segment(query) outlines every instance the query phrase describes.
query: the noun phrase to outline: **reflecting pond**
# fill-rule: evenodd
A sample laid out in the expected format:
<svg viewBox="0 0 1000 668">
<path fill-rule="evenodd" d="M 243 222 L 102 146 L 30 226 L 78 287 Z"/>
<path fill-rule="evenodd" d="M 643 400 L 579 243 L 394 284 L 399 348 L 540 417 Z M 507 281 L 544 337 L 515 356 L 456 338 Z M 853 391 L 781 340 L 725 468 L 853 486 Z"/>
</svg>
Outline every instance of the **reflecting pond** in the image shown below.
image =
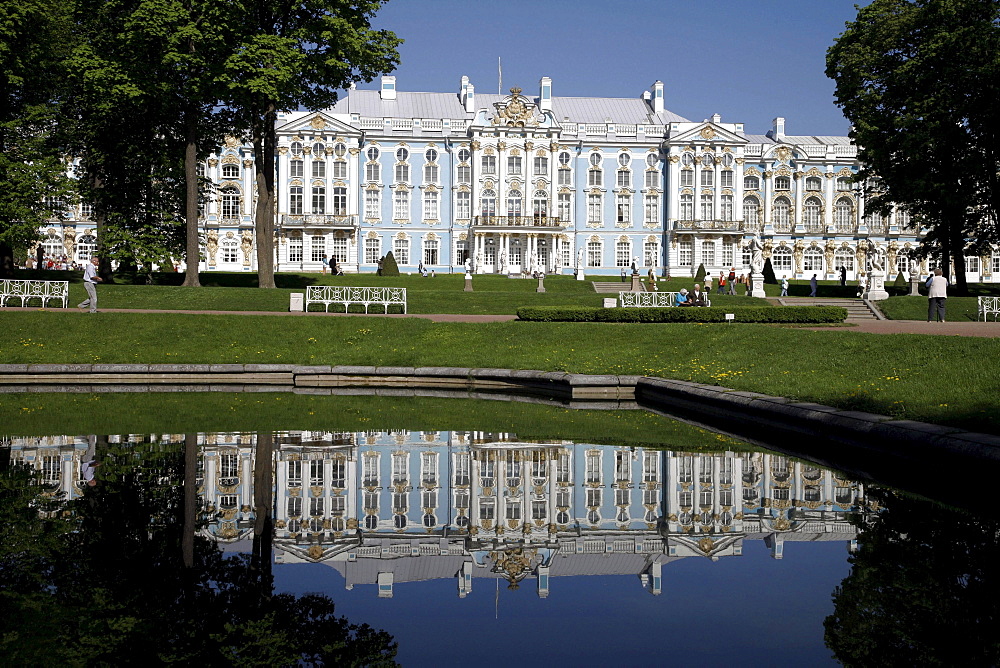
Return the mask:
<svg viewBox="0 0 1000 668">
<path fill-rule="evenodd" d="M 37 661 L 39 643 L 47 643 L 50 663 L 118 663 L 122 659 L 276 665 L 324 657 L 328 664 L 457 665 L 495 654 L 524 665 L 615 665 L 653 661 L 787 665 L 885 660 L 895 663 L 995 663 L 1000 657 L 995 639 L 997 522 L 870 483 L 858 482 L 808 462 L 730 441 L 722 451 L 522 438 L 515 432 L 374 430 L 359 431 L 279 431 L 7 437 L 3 442 L 2 516 L 2 654 L 15 661 Z"/>
</svg>

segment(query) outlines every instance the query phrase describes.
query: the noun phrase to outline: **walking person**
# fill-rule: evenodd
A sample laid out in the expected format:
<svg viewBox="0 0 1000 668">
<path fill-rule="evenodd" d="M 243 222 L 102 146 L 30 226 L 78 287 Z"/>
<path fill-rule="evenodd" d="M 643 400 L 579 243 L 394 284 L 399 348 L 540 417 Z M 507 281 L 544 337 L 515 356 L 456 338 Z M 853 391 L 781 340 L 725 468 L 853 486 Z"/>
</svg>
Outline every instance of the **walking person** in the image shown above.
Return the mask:
<svg viewBox="0 0 1000 668">
<path fill-rule="evenodd" d="M 729 273 L 727 280 L 729 288 L 728 294 L 734 296 L 737 294 L 735 285 L 736 285 L 737 276 L 735 272 L 735 267 L 733 267 Z"/>
<path fill-rule="evenodd" d="M 815 273 L 810 280 L 810 297 L 816 298 L 817 294 L 817 290 L 818 286 L 817 276 Z"/>
<path fill-rule="evenodd" d="M 945 315 L 948 281 L 944 276 L 941 268 L 936 268 L 932 276 L 929 277 L 926 284 L 928 288 L 928 316 L 927 321 L 930 322 L 934 319 L 935 313 L 939 322 L 945 322 Z"/>
<path fill-rule="evenodd" d="M 102 282 L 102 278 L 97 275 L 98 257 L 91 257 L 91 261 L 85 266 L 83 280 L 85 289 L 89 297 L 77 306 L 81 309 L 89 308 L 89 313 L 97 313 L 97 301 L 96 282 Z"/>
<path fill-rule="evenodd" d="M 781 288 L 781 292 L 780 296 L 784 297 L 788 296 L 788 289 L 789 285 L 788 280 L 786 275 L 782 279 Z"/>
<path fill-rule="evenodd" d="M 846 267 L 842 265 L 840 268 L 840 283 L 841 287 L 846 287 L 847 277 L 847 272 Z"/>
<path fill-rule="evenodd" d="M 726 281 L 726 277 L 724 272 L 720 270 L 720 274 L 717 286 L 717 294 L 721 295 L 725 293 Z"/>
</svg>

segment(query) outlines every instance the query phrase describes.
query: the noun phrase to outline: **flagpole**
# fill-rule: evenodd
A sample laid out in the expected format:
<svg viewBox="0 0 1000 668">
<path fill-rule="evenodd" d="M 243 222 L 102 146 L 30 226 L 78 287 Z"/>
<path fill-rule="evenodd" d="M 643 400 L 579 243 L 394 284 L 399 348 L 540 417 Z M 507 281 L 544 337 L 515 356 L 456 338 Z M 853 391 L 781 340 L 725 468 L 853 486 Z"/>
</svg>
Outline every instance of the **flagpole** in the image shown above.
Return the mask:
<svg viewBox="0 0 1000 668">
<path fill-rule="evenodd" d="M 498 96 L 502 94 L 502 73 L 501 58 L 502 57 L 498 56 Z"/>
</svg>

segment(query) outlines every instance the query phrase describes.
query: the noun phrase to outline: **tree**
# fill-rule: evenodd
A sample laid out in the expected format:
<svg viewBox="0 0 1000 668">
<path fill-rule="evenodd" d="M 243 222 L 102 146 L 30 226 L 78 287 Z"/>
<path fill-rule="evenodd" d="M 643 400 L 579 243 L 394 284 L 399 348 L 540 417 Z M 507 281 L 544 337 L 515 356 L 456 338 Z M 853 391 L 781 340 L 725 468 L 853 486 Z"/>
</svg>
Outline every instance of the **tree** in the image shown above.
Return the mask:
<svg viewBox="0 0 1000 668">
<path fill-rule="evenodd" d="M 771 262 L 771 258 L 767 258 L 762 271 L 763 277 L 763 282 L 766 284 L 777 284 L 778 281 L 774 272 L 772 263 Z"/>
<path fill-rule="evenodd" d="M 400 275 L 397 263 L 392 252 L 390 250 L 384 257 L 382 261 L 381 276 L 398 276 Z"/>
<path fill-rule="evenodd" d="M 914 223 L 928 227 L 921 250 L 925 254 L 940 253 L 945 270 L 954 262 L 958 292 L 966 292 L 964 256 L 967 250 L 976 254 L 1000 237 L 998 224 L 1000 148 L 996 131 L 999 112 L 995 101 L 1000 94 L 1000 6 L 999 0 L 877 0 L 859 10 L 859 14 L 828 51 L 826 74 L 836 81 L 835 99 L 853 125 L 851 135 L 860 148 L 859 157 L 863 165 L 858 176 L 872 195 L 866 206 L 883 215 L 895 207 L 910 213 Z"/>
<path fill-rule="evenodd" d="M 400 62 L 396 48 L 401 41 L 390 31 L 371 29 L 370 21 L 384 0 L 258 0 L 242 4 L 240 32 L 245 37 L 224 64 L 230 82 L 229 102 L 253 142 L 256 190 L 255 229 L 259 287 L 274 288 L 274 245 L 276 120 L 279 111 L 316 110 L 330 106 L 338 99 L 338 90 L 355 81 L 370 81 L 383 72 L 391 71 Z"/>
<path fill-rule="evenodd" d="M 695 275 L 695 281 L 699 283 L 703 282 L 706 274 L 705 266 L 702 262 L 699 266 Z"/>
<path fill-rule="evenodd" d="M 38 230 L 51 216 L 59 214 L 59 204 L 72 200 L 73 188 L 55 130 L 61 114 L 64 72 L 62 60 L 71 41 L 71 16 L 68 4 L 54 0 L 6 0 L 1 3 L 5 20 L 0 21 L 0 276 L 10 276 L 13 270 L 15 249 L 19 255 L 38 237 Z"/>
</svg>

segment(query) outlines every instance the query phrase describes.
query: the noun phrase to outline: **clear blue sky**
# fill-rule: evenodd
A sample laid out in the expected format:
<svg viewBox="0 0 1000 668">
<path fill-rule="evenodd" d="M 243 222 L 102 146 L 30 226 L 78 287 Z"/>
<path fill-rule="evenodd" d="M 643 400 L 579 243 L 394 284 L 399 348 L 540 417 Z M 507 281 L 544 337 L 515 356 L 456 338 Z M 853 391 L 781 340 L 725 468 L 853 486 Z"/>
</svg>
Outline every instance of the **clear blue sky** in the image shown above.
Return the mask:
<svg viewBox="0 0 1000 668">
<path fill-rule="evenodd" d="M 501 3 L 464 0 L 390 0 L 377 17 L 376 26 L 392 29 L 405 41 L 400 50 L 402 63 L 395 73 L 399 91 L 458 92 L 461 75 L 468 75 L 479 92 L 497 93 L 497 57 L 502 59 L 504 91 L 517 84 L 528 94 L 537 94 L 539 78 L 550 76 L 555 96 L 639 97 L 657 78 L 665 83 L 665 108 L 697 122 L 720 113 L 724 122 L 744 122 L 747 133 L 764 134 L 775 116 L 785 116 L 788 135 L 846 135 L 849 125 L 833 101 L 833 82 L 824 75 L 826 50 L 856 15 L 855 0 L 724 0 L 695 2 L 675 0 L 505 0 Z"/>
</svg>

